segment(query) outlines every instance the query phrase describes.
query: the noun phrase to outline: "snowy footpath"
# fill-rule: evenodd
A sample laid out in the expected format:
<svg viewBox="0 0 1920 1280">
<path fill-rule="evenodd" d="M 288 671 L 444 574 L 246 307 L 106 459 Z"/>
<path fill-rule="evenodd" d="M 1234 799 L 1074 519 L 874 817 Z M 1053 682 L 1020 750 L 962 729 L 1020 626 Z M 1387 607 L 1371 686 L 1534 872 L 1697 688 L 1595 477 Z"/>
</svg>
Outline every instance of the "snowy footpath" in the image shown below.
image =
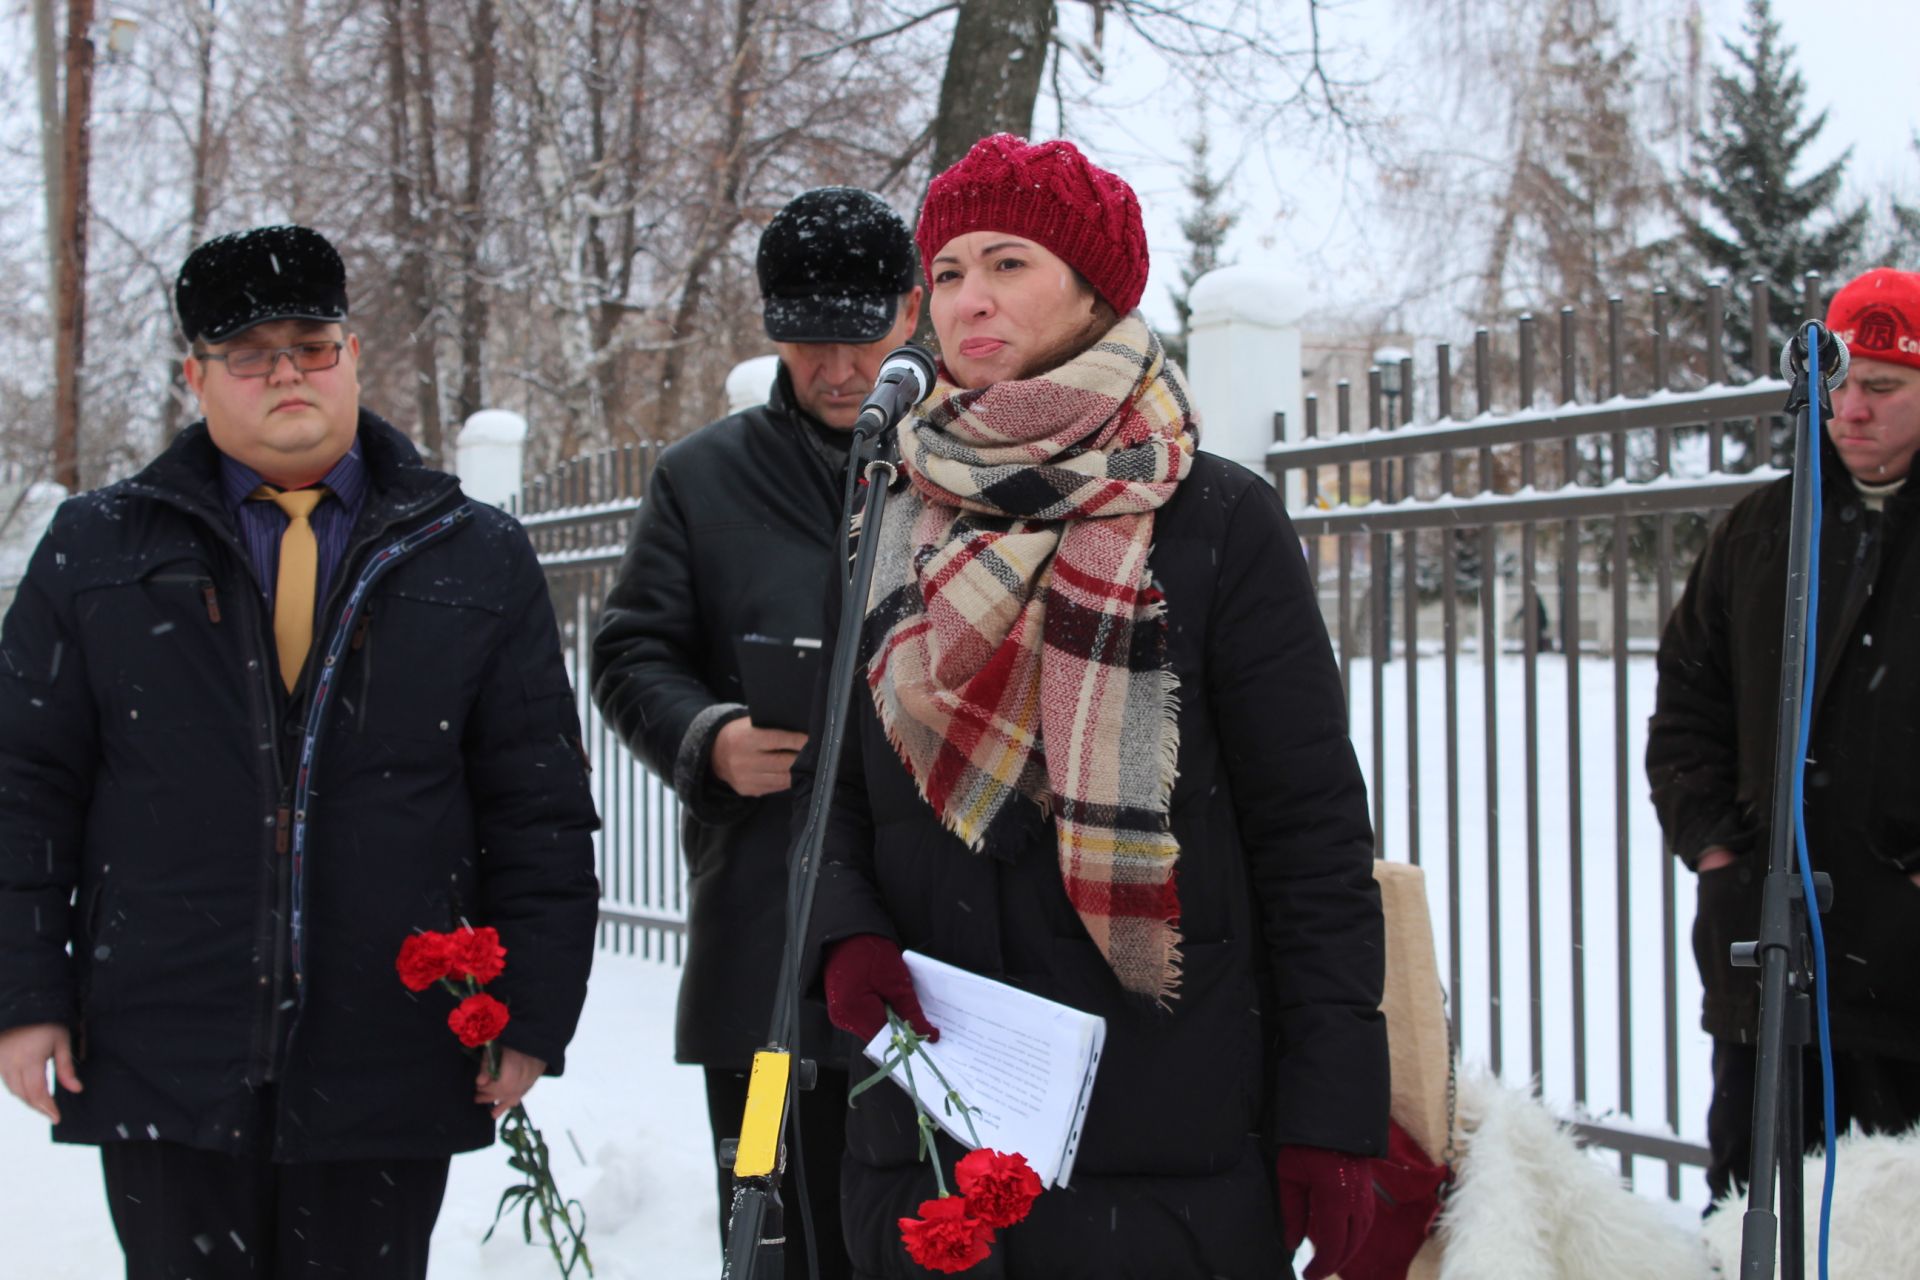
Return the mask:
<svg viewBox="0 0 1920 1280">
<path fill-rule="evenodd" d="M 547 1137 L 562 1191 L 583 1201 L 589 1220 L 589 1245 L 600 1280 L 719 1275 L 719 1251 L 704 1094 L 699 1069 L 673 1065 L 670 1048 L 678 967 L 605 952 L 598 954 L 587 1005 L 564 1078 L 544 1081 L 528 1095 L 528 1110 Z M 44 1120 L 0 1093 L 0 1241 L 6 1242 L 0 1272 L 11 1280 L 108 1280 L 121 1273 L 122 1259 L 111 1228 L 94 1148 L 53 1145 Z M 497 1146 L 454 1159 L 445 1205 L 434 1236 L 430 1277 L 541 1280 L 558 1274 L 548 1253 L 522 1244 L 516 1221 L 481 1245 L 500 1191 L 509 1183 L 504 1148 Z"/>
</svg>

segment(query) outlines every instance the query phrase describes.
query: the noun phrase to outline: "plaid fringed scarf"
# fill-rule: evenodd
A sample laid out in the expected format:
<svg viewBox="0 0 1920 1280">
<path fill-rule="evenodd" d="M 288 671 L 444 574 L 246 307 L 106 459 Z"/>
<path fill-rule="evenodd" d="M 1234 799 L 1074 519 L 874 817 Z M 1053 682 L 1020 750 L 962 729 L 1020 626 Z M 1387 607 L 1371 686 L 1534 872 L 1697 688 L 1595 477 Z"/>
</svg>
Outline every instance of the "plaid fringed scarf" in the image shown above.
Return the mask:
<svg viewBox="0 0 1920 1280">
<path fill-rule="evenodd" d="M 912 484 L 897 518 L 908 533 L 883 539 L 869 601 L 862 655 L 881 722 L 925 799 L 950 829 L 977 851 L 1011 856 L 1021 825 L 1016 794 L 1040 803 L 1055 823 L 1060 868 L 1070 900 L 1124 988 L 1164 1002 L 1175 994 L 1179 973 L 1179 905 L 1174 878 L 1178 849 L 1168 818 L 1178 752 L 1176 677 L 1167 669 L 1164 606 L 1147 568 L 1156 512 L 1191 468 L 1195 423 L 1183 379 L 1137 312 L 1122 319 L 1095 346 L 1044 376 L 965 391 L 942 381 L 905 429 L 902 445 Z"/>
</svg>

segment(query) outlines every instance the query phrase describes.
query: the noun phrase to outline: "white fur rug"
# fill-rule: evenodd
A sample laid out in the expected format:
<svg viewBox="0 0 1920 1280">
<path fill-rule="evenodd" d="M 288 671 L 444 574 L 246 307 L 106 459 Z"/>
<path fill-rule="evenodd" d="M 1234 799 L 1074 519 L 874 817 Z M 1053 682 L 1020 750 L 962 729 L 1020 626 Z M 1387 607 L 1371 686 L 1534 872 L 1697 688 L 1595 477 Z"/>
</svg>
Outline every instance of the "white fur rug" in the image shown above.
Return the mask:
<svg viewBox="0 0 1920 1280">
<path fill-rule="evenodd" d="M 1920 1275 L 1920 1131 L 1896 1136 L 1842 1135 L 1837 1145 L 1837 1170 L 1829 1246 L 1830 1275 L 1836 1280 L 1912 1280 Z M 1744 1197 L 1728 1202 L 1706 1222 L 1703 1233 L 1728 1277 L 1738 1275 L 1741 1221 L 1745 1208 Z M 1813 1155 L 1804 1163 L 1807 1275 L 1817 1275 L 1817 1249 L 1824 1155 Z"/>
<path fill-rule="evenodd" d="M 1440 1222 L 1440 1280 L 1715 1280 L 1738 1275 L 1743 1199 L 1728 1203 L 1701 1226 L 1689 1210 L 1628 1191 L 1610 1166 L 1583 1149 L 1537 1099 L 1482 1075 L 1461 1074 L 1458 1118 L 1465 1146 L 1457 1184 Z M 1848 1135 L 1840 1143 L 1830 1249 L 1830 1273 L 1834 1280 L 1920 1280 L 1920 1130 L 1897 1137 Z M 1806 1161 L 1807 1275 L 1815 1275 L 1819 1204 L 1825 1162 L 1817 1155 Z"/>
<path fill-rule="evenodd" d="M 1710 1280 L 1718 1274 L 1684 1211 L 1631 1193 L 1605 1165 L 1577 1145 L 1568 1131 L 1531 1095 L 1484 1077 L 1461 1075 L 1458 1121 L 1468 1136 L 1458 1182 L 1441 1220 L 1441 1280 Z"/>
</svg>

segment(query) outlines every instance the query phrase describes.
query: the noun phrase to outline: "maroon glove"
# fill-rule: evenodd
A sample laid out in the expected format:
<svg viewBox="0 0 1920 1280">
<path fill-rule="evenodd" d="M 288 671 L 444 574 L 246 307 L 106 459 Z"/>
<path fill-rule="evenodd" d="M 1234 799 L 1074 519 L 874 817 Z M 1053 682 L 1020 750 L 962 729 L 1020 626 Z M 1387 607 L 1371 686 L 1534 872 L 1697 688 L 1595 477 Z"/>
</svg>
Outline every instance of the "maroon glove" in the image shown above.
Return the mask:
<svg viewBox="0 0 1920 1280">
<path fill-rule="evenodd" d="M 919 1034 L 931 1040 L 938 1040 L 938 1033 L 926 1019 L 897 943 L 876 934 L 857 934 L 832 944 L 827 952 L 822 979 L 830 1022 L 868 1042 L 886 1025 L 888 1006 Z"/>
<path fill-rule="evenodd" d="M 1303 1280 L 1322 1280 L 1335 1274 L 1358 1253 L 1372 1225 L 1376 1206 L 1367 1158 L 1310 1146 L 1284 1146 L 1279 1150 L 1276 1167 L 1282 1224 L 1289 1250 L 1296 1250 L 1303 1238 L 1312 1240 L 1315 1254 Z"/>
</svg>

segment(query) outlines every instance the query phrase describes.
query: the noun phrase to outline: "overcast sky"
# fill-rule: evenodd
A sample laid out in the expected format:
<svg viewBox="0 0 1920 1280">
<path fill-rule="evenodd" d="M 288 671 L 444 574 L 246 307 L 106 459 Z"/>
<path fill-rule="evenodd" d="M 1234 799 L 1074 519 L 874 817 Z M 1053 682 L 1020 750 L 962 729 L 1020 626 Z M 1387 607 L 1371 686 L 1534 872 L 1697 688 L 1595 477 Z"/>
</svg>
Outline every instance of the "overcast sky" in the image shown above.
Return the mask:
<svg viewBox="0 0 1920 1280">
<path fill-rule="evenodd" d="M 1362 301 L 1373 280 L 1368 260 L 1391 252 L 1391 232 L 1371 209 L 1373 174 L 1362 158 L 1323 140 L 1308 148 L 1291 147 L 1232 128 L 1215 112 L 1215 151 L 1221 166 L 1238 156 L 1230 199 L 1241 215 L 1229 250 L 1240 262 L 1263 261 L 1301 279 L 1317 302 Z M 1920 42 L 1920 0 L 1776 0 L 1775 11 L 1807 85 L 1808 106 L 1830 109 L 1828 126 L 1813 147 L 1823 163 L 1851 144 L 1850 182 L 1862 194 L 1899 185 L 1920 196 L 1920 159 L 1909 142 L 1920 119 L 1920 82 L 1913 65 Z M 1189 203 L 1179 182 L 1196 116 L 1191 87 L 1139 55 L 1109 72 L 1113 111 L 1081 114 L 1075 124 L 1099 157 L 1134 183 L 1146 210 L 1154 268 L 1144 306 L 1155 323 L 1173 324 L 1167 290 L 1187 249 L 1177 226 Z M 1380 76 L 1372 92 L 1383 104 L 1417 103 L 1421 85 L 1396 36 L 1410 16 L 1408 0 L 1337 0 L 1321 21 L 1326 45 L 1349 52 L 1349 65 L 1369 64 Z M 1721 37 L 1739 39 L 1745 0 L 1700 0 L 1710 60 L 1724 65 Z M 1035 131 L 1044 134 L 1054 118 L 1051 103 L 1042 102 Z M 1263 0 L 1276 14 L 1303 7 L 1302 0 Z M 1645 0 L 1642 9 L 1666 8 L 1659 0 Z"/>
</svg>

